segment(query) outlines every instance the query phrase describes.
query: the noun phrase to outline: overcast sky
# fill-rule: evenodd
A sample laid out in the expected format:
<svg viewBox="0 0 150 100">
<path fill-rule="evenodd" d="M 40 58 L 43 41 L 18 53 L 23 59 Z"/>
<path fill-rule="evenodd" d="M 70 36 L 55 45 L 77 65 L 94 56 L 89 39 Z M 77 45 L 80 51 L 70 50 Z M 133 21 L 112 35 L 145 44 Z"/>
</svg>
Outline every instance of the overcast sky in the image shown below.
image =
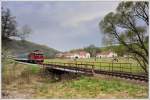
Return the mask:
<svg viewBox="0 0 150 100">
<path fill-rule="evenodd" d="M 12 15 L 16 16 L 16 18 L 19 27 L 26 25 L 30 26 L 33 31 L 33 32 L 29 37 L 27 40 L 54 48 L 61 51 L 66 51 L 75 48 L 80 48 L 85 47 L 91 44 L 93 44 L 100 47 L 103 46 L 102 40 L 103 36 L 101 31 L 100 30 L 98 25 L 105 15 L 110 12 L 115 10 L 119 2 L 109 2 L 111 1 L 104 2 L 100 1 L 94 2 L 58 2 L 54 1 L 44 2 L 17 2 L 12 2 L 8 1 L 10 2 L 2 2 L 2 6 L 9 8 L 11 11 Z"/>
</svg>

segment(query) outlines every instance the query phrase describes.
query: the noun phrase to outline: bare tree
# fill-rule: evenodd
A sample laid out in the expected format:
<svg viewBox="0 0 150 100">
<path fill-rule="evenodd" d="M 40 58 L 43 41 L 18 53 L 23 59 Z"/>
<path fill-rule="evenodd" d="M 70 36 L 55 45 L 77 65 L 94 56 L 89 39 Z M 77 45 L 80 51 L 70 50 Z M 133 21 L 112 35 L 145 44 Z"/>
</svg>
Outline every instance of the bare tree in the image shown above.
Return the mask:
<svg viewBox="0 0 150 100">
<path fill-rule="evenodd" d="M 8 38 L 12 36 L 17 36 L 17 29 L 16 26 L 17 28 L 17 23 L 14 16 L 12 16 L 9 9 L 7 7 L 6 9 L 2 8 L 2 20 L 1 18 L 2 22 L 2 39 Z"/>
<path fill-rule="evenodd" d="M 31 35 L 31 29 L 28 25 L 24 25 L 20 31 L 19 38 L 20 36 L 21 40 L 25 40 L 29 35 L 30 33 Z"/>
</svg>

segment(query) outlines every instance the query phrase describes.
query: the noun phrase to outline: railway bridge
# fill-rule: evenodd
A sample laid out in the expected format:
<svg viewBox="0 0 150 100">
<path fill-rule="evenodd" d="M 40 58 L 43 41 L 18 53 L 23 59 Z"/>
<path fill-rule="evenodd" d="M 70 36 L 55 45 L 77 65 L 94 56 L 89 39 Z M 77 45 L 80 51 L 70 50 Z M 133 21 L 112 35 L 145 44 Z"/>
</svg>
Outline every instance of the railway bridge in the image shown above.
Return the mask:
<svg viewBox="0 0 150 100">
<path fill-rule="evenodd" d="M 39 65 L 43 67 L 44 68 L 45 68 L 50 71 L 54 71 L 52 72 L 61 74 L 65 72 L 72 73 L 88 75 L 100 74 L 114 76 L 122 78 L 130 79 L 134 80 L 138 80 L 148 82 L 148 75 L 138 70 L 138 71 L 135 70 L 131 64 L 132 63 L 108 63 L 108 61 L 106 65 L 106 62 L 65 62 L 67 63 L 63 62 L 49 62 L 47 63 L 39 63 Z M 15 60 L 17 61 L 25 63 L 30 63 L 26 60 Z M 125 68 L 123 65 L 123 64 L 126 66 Z M 105 67 L 104 65 L 103 63 L 105 63 Z M 116 66 L 117 65 L 119 66 Z"/>
</svg>

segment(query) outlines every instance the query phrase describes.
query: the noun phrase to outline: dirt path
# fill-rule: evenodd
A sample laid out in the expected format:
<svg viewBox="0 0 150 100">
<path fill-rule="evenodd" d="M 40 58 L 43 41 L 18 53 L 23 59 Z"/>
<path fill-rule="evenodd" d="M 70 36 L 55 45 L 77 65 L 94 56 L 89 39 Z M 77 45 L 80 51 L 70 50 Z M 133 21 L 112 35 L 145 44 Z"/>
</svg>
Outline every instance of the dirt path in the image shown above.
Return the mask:
<svg viewBox="0 0 150 100">
<path fill-rule="evenodd" d="M 31 98 L 31 95 L 33 94 L 27 93 L 22 93 L 18 91 L 8 91 L 10 92 L 5 91 L 3 92 L 2 93 L 2 98 L 5 99 L 27 99 Z"/>
</svg>

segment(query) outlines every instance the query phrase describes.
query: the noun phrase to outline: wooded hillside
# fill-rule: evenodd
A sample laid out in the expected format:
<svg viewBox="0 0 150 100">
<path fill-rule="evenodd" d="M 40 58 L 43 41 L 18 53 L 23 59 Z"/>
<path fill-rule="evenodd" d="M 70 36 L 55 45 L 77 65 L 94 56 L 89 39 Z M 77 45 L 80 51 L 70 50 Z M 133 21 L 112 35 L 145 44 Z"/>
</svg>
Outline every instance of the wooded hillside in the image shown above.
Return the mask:
<svg viewBox="0 0 150 100">
<path fill-rule="evenodd" d="M 24 40 L 24 41 L 19 40 L 5 39 L 6 40 L 2 40 L 2 50 L 3 52 L 7 51 L 10 52 L 11 55 L 19 57 L 26 57 L 28 53 L 34 50 L 42 50 L 44 51 L 44 55 L 48 58 L 51 58 L 55 56 L 55 54 L 59 52 L 59 51 L 56 50 L 52 48 L 50 48 L 44 45 L 40 45 L 35 43 Z"/>
</svg>

